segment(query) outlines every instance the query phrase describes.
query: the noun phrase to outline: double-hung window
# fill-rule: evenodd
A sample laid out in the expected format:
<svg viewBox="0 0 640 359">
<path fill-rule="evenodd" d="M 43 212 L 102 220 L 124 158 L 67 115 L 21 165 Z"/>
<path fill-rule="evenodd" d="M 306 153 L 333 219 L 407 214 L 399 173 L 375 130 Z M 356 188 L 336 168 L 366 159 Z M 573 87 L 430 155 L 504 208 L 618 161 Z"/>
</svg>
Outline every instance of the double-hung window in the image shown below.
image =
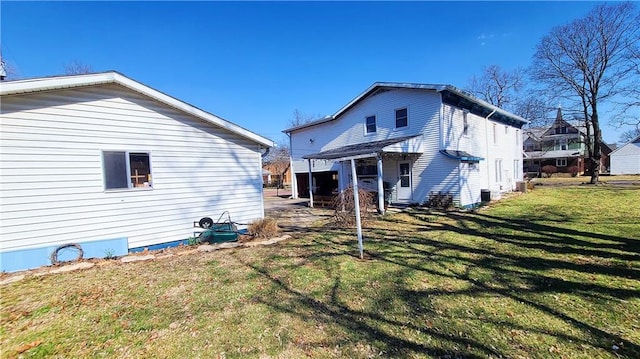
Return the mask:
<svg viewBox="0 0 640 359">
<path fill-rule="evenodd" d="M 103 160 L 105 190 L 139 188 L 147 188 L 152 187 L 152 181 L 150 155 L 146 152 L 108 151 L 103 151 Z"/>
<path fill-rule="evenodd" d="M 394 127 L 398 128 L 407 127 L 408 125 L 408 115 L 407 108 L 402 108 L 404 109 L 398 109 L 395 111 L 396 119 L 396 126 Z"/>
<path fill-rule="evenodd" d="M 469 130 L 468 113 L 465 111 L 463 114 L 463 136 L 468 136 L 469 134 Z"/>
<path fill-rule="evenodd" d="M 374 133 L 377 132 L 376 121 L 376 116 L 369 116 L 367 117 L 366 118 L 365 129 L 365 133 L 368 134 Z"/>
</svg>

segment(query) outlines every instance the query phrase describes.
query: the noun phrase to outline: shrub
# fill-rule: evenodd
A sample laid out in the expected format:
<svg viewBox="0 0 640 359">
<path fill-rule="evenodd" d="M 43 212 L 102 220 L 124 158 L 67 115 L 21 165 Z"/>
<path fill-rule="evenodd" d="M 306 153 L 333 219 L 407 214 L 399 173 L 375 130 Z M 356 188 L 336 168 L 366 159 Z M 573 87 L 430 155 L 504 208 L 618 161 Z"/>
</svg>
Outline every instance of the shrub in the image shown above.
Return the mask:
<svg viewBox="0 0 640 359">
<path fill-rule="evenodd" d="M 541 170 L 545 174 L 547 178 L 549 178 L 554 174 L 558 172 L 557 167 L 552 165 L 544 165 Z"/>
<path fill-rule="evenodd" d="M 343 228 L 355 226 L 355 204 L 352 185 L 343 192 L 343 196 L 338 195 L 333 198 L 332 205 L 335 209 L 334 220 L 336 225 Z M 369 216 L 369 209 L 374 207 L 374 198 L 372 193 L 359 188 L 358 190 L 360 210 L 361 223 Z"/>
<path fill-rule="evenodd" d="M 535 183 L 529 179 L 526 181 L 527 191 L 531 191 L 534 190 L 535 187 Z"/>
<path fill-rule="evenodd" d="M 571 166 L 568 168 L 568 172 L 572 175 L 570 176 L 575 177 L 578 175 L 579 170 L 578 166 Z"/>
<path fill-rule="evenodd" d="M 251 236 L 261 238 L 271 238 L 276 236 L 279 230 L 278 224 L 276 220 L 271 218 L 264 218 L 253 222 L 249 224 L 248 228 L 248 232 Z"/>
</svg>

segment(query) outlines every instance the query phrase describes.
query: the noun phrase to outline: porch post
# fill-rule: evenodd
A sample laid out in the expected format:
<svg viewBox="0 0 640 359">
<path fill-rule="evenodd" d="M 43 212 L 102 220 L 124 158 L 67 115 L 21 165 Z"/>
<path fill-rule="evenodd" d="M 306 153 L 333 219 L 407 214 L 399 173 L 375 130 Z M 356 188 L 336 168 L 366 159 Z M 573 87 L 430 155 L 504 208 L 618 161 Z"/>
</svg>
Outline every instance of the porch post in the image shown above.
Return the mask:
<svg viewBox="0 0 640 359">
<path fill-rule="evenodd" d="M 340 201 L 341 205 L 341 211 L 344 212 L 345 210 L 345 200 L 344 191 L 347 189 L 348 185 L 348 176 L 346 171 L 345 161 L 340 161 L 339 164 L 339 181 L 338 179 Z"/>
<path fill-rule="evenodd" d="M 380 152 L 377 156 L 377 175 L 378 197 L 378 211 L 381 215 L 385 213 L 384 193 L 383 178 L 383 168 L 382 155 Z"/>
<path fill-rule="evenodd" d="M 363 259 L 363 253 L 362 232 L 360 214 L 359 194 L 358 190 L 357 177 L 355 164 L 355 160 L 351 158 L 351 165 L 352 179 L 354 198 L 355 214 L 356 218 L 357 234 L 359 248 L 360 258 Z"/>
<path fill-rule="evenodd" d="M 313 185 L 312 168 L 311 159 L 308 159 L 308 165 L 309 185 L 309 200 L 310 200 L 309 205 L 312 209 L 314 207 L 313 198 Z"/>
</svg>

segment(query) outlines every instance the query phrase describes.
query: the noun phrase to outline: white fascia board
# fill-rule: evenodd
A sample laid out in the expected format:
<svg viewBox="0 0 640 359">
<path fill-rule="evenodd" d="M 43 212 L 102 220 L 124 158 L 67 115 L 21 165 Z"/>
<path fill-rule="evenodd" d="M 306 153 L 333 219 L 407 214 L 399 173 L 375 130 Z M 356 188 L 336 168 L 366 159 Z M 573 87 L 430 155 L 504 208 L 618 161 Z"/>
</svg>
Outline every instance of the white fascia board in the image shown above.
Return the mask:
<svg viewBox="0 0 640 359">
<path fill-rule="evenodd" d="M 101 73 L 76 76 L 60 76 L 21 80 L 4 82 L 0 83 L 0 96 L 11 95 L 26 93 L 52 90 L 92 85 L 105 84 L 114 82 L 114 78 L 115 72 L 109 72 L 105 73 Z"/>
<path fill-rule="evenodd" d="M 274 147 L 273 141 L 261 136 L 221 118 L 175 98 L 128 78 L 122 74 L 112 71 L 110 72 L 72 76 L 65 76 L 6 82 L 0 83 L 0 95 L 14 95 L 26 93 L 105 84 L 114 83 L 118 84 L 140 93 L 172 107 L 197 117 L 240 136 L 251 140 L 261 145 L 268 147 Z"/>
<path fill-rule="evenodd" d="M 519 121 L 526 125 L 531 122 L 521 117 L 503 109 L 491 104 L 472 95 L 451 85 L 445 85 L 436 90 L 439 92 L 446 90 L 453 92 L 471 101 L 491 109 L 505 116 L 510 117 Z"/>
</svg>

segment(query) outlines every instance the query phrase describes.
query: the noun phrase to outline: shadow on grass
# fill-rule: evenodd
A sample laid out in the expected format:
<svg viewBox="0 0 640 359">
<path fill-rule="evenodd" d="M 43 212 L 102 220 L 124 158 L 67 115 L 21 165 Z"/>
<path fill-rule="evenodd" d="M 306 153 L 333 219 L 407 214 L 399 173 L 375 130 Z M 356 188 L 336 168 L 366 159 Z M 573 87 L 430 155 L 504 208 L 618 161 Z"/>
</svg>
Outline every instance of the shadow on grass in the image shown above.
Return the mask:
<svg viewBox="0 0 640 359">
<path fill-rule="evenodd" d="M 410 356 L 415 354 L 469 358 L 514 355 L 509 350 L 490 345 L 482 338 L 458 331 L 438 328 L 408 319 L 402 320 L 386 312 L 392 300 L 398 300 L 419 315 L 433 310 L 424 304 L 427 299 L 456 296 L 505 298 L 530 308 L 532 313 L 542 313 L 576 330 L 555 329 L 551 326 L 541 328 L 527 327 L 512 320 L 459 315 L 456 319 L 480 322 L 509 330 L 519 330 L 553 337 L 560 342 L 569 342 L 600 349 L 613 355 L 612 345 L 618 346 L 617 357 L 640 358 L 640 345 L 630 341 L 600 325 L 592 323 L 568 309 L 545 300 L 541 295 L 565 294 L 595 301 L 624 301 L 640 298 L 640 286 L 617 286 L 613 283 L 588 282 L 588 276 L 601 275 L 636 282 L 640 277 L 640 272 L 626 262 L 639 262 L 639 239 L 596 233 L 529 221 L 503 218 L 486 214 L 449 212 L 436 214 L 448 220 L 438 220 L 433 213 L 414 211 L 409 213 L 411 222 L 393 217 L 387 222 L 406 227 L 390 237 L 387 224 L 384 229 L 369 228 L 365 251 L 370 261 L 390 264 L 392 268 L 401 268 L 392 284 L 394 288 L 393 293 L 378 293 L 372 300 L 378 304 L 378 310 L 355 309 L 337 294 L 343 280 L 332 268 L 337 260 L 358 262 L 352 230 L 322 228 L 322 235 L 317 235 L 318 228 L 300 228 L 303 235 L 315 234 L 310 241 L 291 244 L 301 250 L 302 261 L 297 262 L 296 267 L 314 263 L 313 268 L 323 271 L 333 283 L 329 296 L 317 297 L 293 286 L 278 272 L 281 267 L 276 263 L 244 263 L 272 283 L 278 295 L 261 296 L 255 300 L 279 312 L 298 317 L 305 321 L 337 325 L 348 335 L 318 345 L 335 345 L 364 341 L 383 352 L 383 356 Z M 464 289 L 432 288 L 423 290 L 411 289 L 406 286 L 412 272 L 467 283 Z M 432 231 L 454 233 L 482 240 L 482 245 L 472 241 L 453 242 L 430 235 Z M 399 334 L 406 328 L 435 339 L 434 344 L 419 341 Z M 577 272 L 578 278 L 556 278 L 549 270 Z M 622 263 L 598 262 L 579 263 L 581 257 L 620 261 Z M 472 272 L 478 270 L 488 273 L 486 278 Z M 538 348 L 531 352 L 526 355 L 539 356 Z M 434 312 L 428 315 L 439 316 Z"/>
</svg>

